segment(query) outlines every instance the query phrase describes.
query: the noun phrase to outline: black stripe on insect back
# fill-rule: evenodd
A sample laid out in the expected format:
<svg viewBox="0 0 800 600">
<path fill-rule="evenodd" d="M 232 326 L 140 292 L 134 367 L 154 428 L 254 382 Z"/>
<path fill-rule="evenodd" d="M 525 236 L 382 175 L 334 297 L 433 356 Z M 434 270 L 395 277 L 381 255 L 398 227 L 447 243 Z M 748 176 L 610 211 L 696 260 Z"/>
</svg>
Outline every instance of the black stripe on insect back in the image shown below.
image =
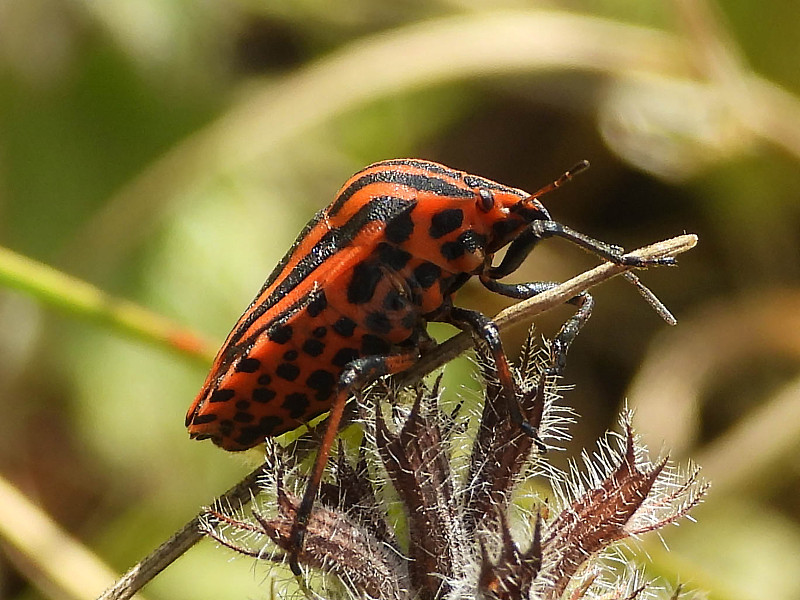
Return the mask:
<svg viewBox="0 0 800 600">
<path fill-rule="evenodd" d="M 381 161 L 372 165 L 367 168 L 372 168 L 380 166 L 408 166 L 425 170 L 435 174 L 444 175 L 457 180 L 461 180 L 464 173 L 456 170 L 450 169 L 438 163 L 415 159 L 391 159 L 389 160 Z"/>
<path fill-rule="evenodd" d="M 304 227 L 298 235 L 289 250 L 278 263 L 262 286 L 258 293 L 245 311 L 245 313 L 253 309 L 252 313 L 248 317 L 236 330 L 236 335 L 231 335 L 227 343 L 228 347 L 237 346 L 236 341 L 240 339 L 244 332 L 249 326 L 263 315 L 269 307 L 264 303 L 254 308 L 254 306 L 265 290 L 269 288 L 283 271 L 298 247 L 306 236 L 313 230 L 322 218 L 324 214 L 324 210 L 320 210 L 315 215 Z M 221 366 L 223 370 L 227 368 L 238 354 L 238 352 L 228 353 L 228 357 L 223 361 Z"/>
<path fill-rule="evenodd" d="M 277 343 L 287 343 L 292 336 L 291 327 L 285 326 L 285 322 L 294 314 L 307 307 L 313 298 L 311 294 L 307 294 L 303 297 L 267 323 L 259 327 L 249 336 L 243 342 L 239 342 L 247 329 L 254 322 L 255 318 L 252 313 L 246 321 L 232 332 L 225 346 L 226 351 L 216 370 L 217 375 L 224 373 L 237 358 L 249 352 L 258 337 L 266 330 L 271 329 L 277 340 L 284 340 Z M 258 310 L 258 315 L 263 314 L 264 310 Z"/>
<path fill-rule="evenodd" d="M 304 227 L 298 235 L 288 251 L 283 257 L 273 270 L 248 308 L 248 311 L 253 306 L 264 291 L 272 285 L 280 274 L 285 268 L 297 248 L 314 227 L 317 225 L 324 215 L 325 210 L 320 210 L 314 216 Z"/>
<path fill-rule="evenodd" d="M 500 191 L 516 195 L 522 198 L 529 195 L 515 188 L 512 188 L 484 178 L 472 175 L 466 175 L 464 178 L 464 183 L 471 188 L 479 189 L 483 188 Z"/>
<path fill-rule="evenodd" d="M 440 178 L 425 175 L 410 173 L 390 169 L 369 173 L 357 179 L 341 192 L 332 204 L 328 213 L 331 217 L 335 216 L 352 197 L 359 191 L 374 183 L 392 183 L 406 186 L 419 192 L 427 192 L 446 197 L 472 198 L 474 194 L 473 190 L 466 189 Z"/>
<path fill-rule="evenodd" d="M 327 260 L 349 244 L 368 223 L 376 221 L 386 222 L 409 206 L 413 205 L 414 201 L 388 196 L 381 196 L 373 199 L 362 207 L 341 227 L 329 230 L 280 282 L 270 295 L 241 322 L 228 341 L 228 345 L 236 345 L 248 349 L 261 333 L 275 324 L 285 320 L 292 314 L 309 303 L 309 294 L 282 313 L 261 326 L 242 343 L 240 341 L 245 332 L 267 311 L 271 309 L 280 300 L 290 293 Z"/>
</svg>

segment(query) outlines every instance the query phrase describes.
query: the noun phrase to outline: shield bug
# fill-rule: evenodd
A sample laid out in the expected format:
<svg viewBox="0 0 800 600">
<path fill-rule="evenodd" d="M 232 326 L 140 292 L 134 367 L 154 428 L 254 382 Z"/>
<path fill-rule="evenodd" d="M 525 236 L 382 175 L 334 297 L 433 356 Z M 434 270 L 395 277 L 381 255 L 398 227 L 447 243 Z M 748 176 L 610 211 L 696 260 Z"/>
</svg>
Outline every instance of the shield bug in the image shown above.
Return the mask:
<svg viewBox="0 0 800 600">
<path fill-rule="evenodd" d="M 417 361 L 421 351 L 433 345 L 425 326 L 430 321 L 447 322 L 472 333 L 487 344 L 495 360 L 499 380 L 514 420 L 529 434 L 536 435 L 522 417 L 516 399 L 513 380 L 496 325 L 483 314 L 453 305 L 453 294 L 475 275 L 490 291 L 515 298 L 528 298 L 556 285 L 549 282 L 510 284 L 499 281 L 516 270 L 541 239 L 560 236 L 611 262 L 639 267 L 674 263 L 671 258 L 646 261 L 625 255 L 621 248 L 592 239 L 553 220 L 538 199 L 589 166 L 585 161 L 533 194 L 428 161 L 401 158 L 374 163 L 349 178 L 332 202 L 308 223 L 226 339 L 201 390 L 187 414 L 186 424 L 193 439 L 209 439 L 226 450 L 245 450 L 268 438 L 290 431 L 329 410 L 326 430 L 294 526 L 292 568 L 298 573 L 297 554 L 301 551 L 304 531 L 346 403 L 353 392 L 381 376 L 406 370 Z M 579 307 L 555 339 L 557 351 L 563 354 L 591 313 L 592 299 L 586 292 L 570 301 Z M 493 265 L 494 254 L 509 246 L 500 264 Z"/>
</svg>

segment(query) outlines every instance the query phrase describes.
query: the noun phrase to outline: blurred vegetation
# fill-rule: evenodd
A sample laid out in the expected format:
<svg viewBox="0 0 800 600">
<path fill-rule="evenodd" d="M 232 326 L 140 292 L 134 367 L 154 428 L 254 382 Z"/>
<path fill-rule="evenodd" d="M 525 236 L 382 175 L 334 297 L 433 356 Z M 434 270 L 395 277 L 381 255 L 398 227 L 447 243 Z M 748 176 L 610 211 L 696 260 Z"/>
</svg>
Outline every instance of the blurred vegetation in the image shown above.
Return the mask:
<svg viewBox="0 0 800 600">
<path fill-rule="evenodd" d="M 576 386 L 566 397 L 583 416 L 572 447 L 584 448 L 611 424 L 623 401 L 637 410 L 636 425 L 649 447 L 696 459 L 716 486 L 696 515 L 700 522 L 664 534 L 672 553 L 666 556 L 658 539 L 643 540 L 656 574 L 708 590 L 711 598 L 781 600 L 800 596 L 800 473 L 795 458 L 800 447 L 800 101 L 800 24 L 794 2 L 668 2 L 476 0 L 332 1 L 0 0 L 0 244 L 10 252 L 0 255 L 0 474 L 5 482 L 0 489 L 0 598 L 92 598 L 111 583 L 110 575 L 70 559 L 84 545 L 120 574 L 247 472 L 259 456 L 231 456 L 206 443 L 189 443 L 182 419 L 206 372 L 199 357 L 212 353 L 307 219 L 330 199 L 347 176 L 374 160 L 407 155 L 431 159 L 533 191 L 585 157 L 593 170 L 545 201 L 555 218 L 597 238 L 633 247 L 688 231 L 700 234 L 699 248 L 681 258 L 681 268 L 648 272 L 642 276 L 676 314 L 680 325 L 669 330 L 621 280 L 598 288 L 596 314 L 571 353 L 565 381 Z M 150 599 L 267 597 L 261 568 L 203 542 L 143 590 Z M 592 258 L 554 240 L 537 249 L 518 275 L 521 280 L 564 279 L 592 264 Z M 458 301 L 493 314 L 504 305 L 478 286 L 467 286 Z M 60 539 L 28 511 L 38 506 L 75 539 Z M 463 361 L 447 372 L 451 394 L 470 377 Z M 566 309 L 536 323 L 544 334 L 554 332 Z M 511 349 L 525 336 L 521 327 L 505 336 Z"/>
</svg>

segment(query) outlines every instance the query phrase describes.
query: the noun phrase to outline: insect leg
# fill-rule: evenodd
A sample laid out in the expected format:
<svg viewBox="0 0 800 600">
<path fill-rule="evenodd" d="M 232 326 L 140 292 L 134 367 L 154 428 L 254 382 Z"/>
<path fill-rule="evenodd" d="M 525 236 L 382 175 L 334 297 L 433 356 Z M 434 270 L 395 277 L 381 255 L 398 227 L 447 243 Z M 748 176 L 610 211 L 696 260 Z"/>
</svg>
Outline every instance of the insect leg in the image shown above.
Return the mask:
<svg viewBox="0 0 800 600">
<path fill-rule="evenodd" d="M 530 288 L 531 284 L 538 287 L 539 283 L 507 286 L 493 281 L 512 273 L 521 265 L 539 241 L 548 237 L 560 236 L 607 260 L 619 264 L 637 266 L 675 265 L 675 259 L 671 257 L 657 259 L 648 261 L 624 255 L 624 250 L 620 247 L 596 240 L 553 221 L 536 221 L 512 241 L 500 264 L 496 266 L 487 265 L 480 279 L 487 288 L 500 294 L 520 299 L 528 298 L 544 290 L 537 288 Z M 657 297 L 639 280 L 638 276 L 631 272 L 627 272 L 623 276 L 634 285 L 652 308 L 669 324 L 674 325 L 676 321 L 669 311 Z M 573 299 L 570 303 L 577 304 L 577 299 Z M 591 306 L 587 310 L 591 312 Z"/>
<path fill-rule="evenodd" d="M 346 402 L 354 390 L 381 376 L 400 372 L 412 366 L 419 358 L 418 350 L 412 350 L 404 354 L 366 356 L 352 361 L 345 368 L 338 381 L 336 394 L 327 420 L 326 429 L 321 442 L 309 480 L 296 514 L 289 538 L 289 563 L 292 571 L 296 576 L 301 574 L 298 557 L 302 549 L 307 525 L 320 485 L 332 446 L 338 431 Z"/>
<path fill-rule="evenodd" d="M 492 279 L 498 279 L 507 276 L 516 270 L 533 250 L 535 245 L 543 238 L 530 228 L 526 228 L 522 233 L 512 240 L 500 264 L 495 267 L 489 266 L 487 273 L 488 277 Z"/>
<path fill-rule="evenodd" d="M 559 375 L 563 372 L 566 362 L 566 356 L 570 346 L 591 315 L 594 304 L 594 299 L 589 293 L 584 291 L 567 302 L 578 307 L 576 313 L 564 323 L 552 343 L 551 348 L 552 363 L 551 374 Z M 481 275 L 480 280 L 483 285 L 491 291 L 505 296 L 517 299 L 526 299 L 558 286 L 557 282 L 501 283 L 486 275 Z"/>
<path fill-rule="evenodd" d="M 503 348 L 497 325 L 490 319 L 478 311 L 451 306 L 444 314 L 440 320 L 448 322 L 465 331 L 470 331 L 473 335 L 486 343 L 495 362 L 495 368 L 503 393 L 504 399 L 507 403 L 512 421 L 521 428 L 523 432 L 536 440 L 541 447 L 537 433 L 523 416 L 517 398 L 513 375 L 505 352 Z"/>
</svg>

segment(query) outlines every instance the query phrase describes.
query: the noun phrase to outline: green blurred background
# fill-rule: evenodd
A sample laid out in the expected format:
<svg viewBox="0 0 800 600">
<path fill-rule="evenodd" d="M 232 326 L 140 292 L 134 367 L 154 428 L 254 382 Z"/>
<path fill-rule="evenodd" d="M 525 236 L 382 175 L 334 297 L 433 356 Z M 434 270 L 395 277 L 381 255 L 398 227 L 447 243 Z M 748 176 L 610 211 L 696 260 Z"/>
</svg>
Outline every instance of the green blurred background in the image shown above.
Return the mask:
<svg viewBox="0 0 800 600">
<path fill-rule="evenodd" d="M 710 598 L 781 600 L 800 597 L 800 399 L 800 168 L 800 14 L 794 1 L 644 1 L 281 0 L 0 0 L 0 245 L 147 308 L 205 337 L 212 353 L 305 222 L 353 172 L 378 159 L 409 156 L 431 159 L 528 190 L 536 190 L 582 158 L 591 160 L 592 170 L 545 200 L 554 218 L 592 236 L 631 248 L 688 231 L 700 235 L 700 246 L 680 258 L 681 268 L 647 272 L 642 277 L 678 316 L 679 326 L 669 329 L 622 280 L 598 288 L 596 313 L 571 353 L 565 381 L 576 386 L 566 397 L 582 416 L 567 454 L 588 446 L 613 423 L 624 401 L 637 410 L 635 424 L 651 450 L 697 460 L 715 486 L 692 522 L 664 532 L 671 554 L 654 538 L 642 542 L 652 559 L 651 573 L 708 590 Z M 78 318 L 15 289 L 27 286 L 4 276 L 0 296 L 0 475 L 118 573 L 142 557 L 259 461 L 187 440 L 183 416 L 205 376 L 206 364 L 91 320 Z M 111 583 L 68 561 L 69 551 L 30 525 L 0 497 L 0 598 L 92 598 Z M 266 598 L 265 568 L 203 542 L 143 590 L 147 598 Z M 519 272 L 517 280 L 565 279 L 597 261 L 556 239 L 539 247 Z M 468 285 L 458 301 L 494 315 L 504 304 L 477 285 Z M 464 361 L 447 373 L 451 394 L 471 380 Z M 569 312 L 566 308 L 536 322 L 542 333 L 551 335 Z M 80 583 L 78 594 L 53 581 L 53 571 Z M 521 343 L 522 327 L 505 334 L 510 349 Z M 12 534 L 39 542 L 31 555 Z"/>
</svg>

